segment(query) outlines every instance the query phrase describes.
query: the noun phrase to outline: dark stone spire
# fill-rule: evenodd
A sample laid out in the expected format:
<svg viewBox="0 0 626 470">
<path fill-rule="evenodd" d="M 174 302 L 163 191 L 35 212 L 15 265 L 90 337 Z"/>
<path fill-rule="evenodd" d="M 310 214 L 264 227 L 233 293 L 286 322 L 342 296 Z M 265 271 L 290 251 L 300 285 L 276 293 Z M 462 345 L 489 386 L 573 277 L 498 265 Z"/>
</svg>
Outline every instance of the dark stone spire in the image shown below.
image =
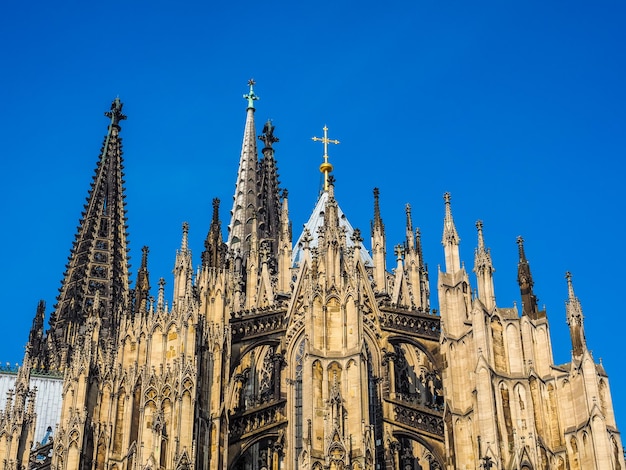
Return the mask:
<svg viewBox="0 0 626 470">
<path fill-rule="evenodd" d="M 545 311 L 540 312 L 538 308 L 538 300 L 533 291 L 534 282 L 531 273 L 529 264 L 524 251 L 524 241 L 522 237 L 518 235 L 517 240 L 519 251 L 518 275 L 517 280 L 520 287 L 520 291 L 522 299 L 522 314 L 534 320 L 545 316 Z"/>
<path fill-rule="evenodd" d="M 32 359 L 34 368 L 43 368 L 46 361 L 44 343 L 44 328 L 45 306 L 45 301 L 40 300 L 37 307 L 35 316 L 32 323 L 27 347 L 29 354 Z"/>
<path fill-rule="evenodd" d="M 135 304 L 138 312 L 145 312 L 148 307 L 148 303 L 150 292 L 150 287 L 148 265 L 148 257 L 149 249 L 147 245 L 142 248 L 142 256 L 141 265 L 137 273 L 137 278 L 135 288 Z"/>
<path fill-rule="evenodd" d="M 224 266 L 227 247 L 223 242 L 221 226 L 221 222 L 219 219 L 219 209 L 220 201 L 218 198 L 214 198 L 212 202 L 213 212 L 210 228 L 204 243 L 205 250 L 202 254 L 202 263 L 203 267 L 219 268 Z"/>
<path fill-rule="evenodd" d="M 384 226 L 383 221 L 381 216 L 379 200 L 380 192 L 379 188 L 373 188 L 374 204 L 374 219 L 371 228 L 372 236 L 374 235 L 374 231 L 378 231 L 384 234 Z"/>
<path fill-rule="evenodd" d="M 263 155 L 259 164 L 259 196 L 258 200 L 259 204 L 257 211 L 257 219 L 259 239 L 268 241 L 270 246 L 270 254 L 273 259 L 277 256 L 278 236 L 280 228 L 280 213 L 281 209 L 279 181 L 277 166 L 272 145 L 280 140 L 274 134 L 275 128 L 270 119 L 264 125 L 262 135 L 258 136 L 259 140 L 263 142 L 265 146 L 262 150 Z"/>
<path fill-rule="evenodd" d="M 119 136 L 120 122 L 127 118 L 122 112 L 123 105 L 117 97 L 105 115 L 111 119 L 75 239 L 54 312 L 51 317 L 47 341 L 49 367 L 62 370 L 67 364 L 73 348 L 84 329 L 86 319 L 96 311 L 101 318 L 101 338 L 104 342 L 108 337 L 115 337 L 122 310 L 127 304 L 129 291 L 128 249 L 123 172 L 122 143 Z M 97 296 L 99 305 L 97 309 L 91 308 Z"/>
</svg>

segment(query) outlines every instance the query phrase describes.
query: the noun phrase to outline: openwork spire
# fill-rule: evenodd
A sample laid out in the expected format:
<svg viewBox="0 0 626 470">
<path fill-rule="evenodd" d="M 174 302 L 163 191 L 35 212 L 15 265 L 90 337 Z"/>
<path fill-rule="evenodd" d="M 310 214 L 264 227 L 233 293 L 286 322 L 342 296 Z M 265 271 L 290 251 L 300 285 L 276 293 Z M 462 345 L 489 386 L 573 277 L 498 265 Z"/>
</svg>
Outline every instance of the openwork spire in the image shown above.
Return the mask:
<svg viewBox="0 0 626 470">
<path fill-rule="evenodd" d="M 565 276 L 567 280 L 568 288 L 568 298 L 566 302 L 566 309 L 567 323 L 569 327 L 572 344 L 572 353 L 575 358 L 580 358 L 586 349 L 586 342 L 584 332 L 584 318 L 581 305 L 579 299 L 576 297 L 574 292 L 571 273 L 567 272 Z"/>
<path fill-rule="evenodd" d="M 127 303 L 129 290 L 128 249 L 126 226 L 126 212 L 124 199 L 122 146 L 119 134 L 121 121 L 127 118 L 122 112 L 123 104 L 117 97 L 105 115 L 110 118 L 110 122 L 73 246 L 54 313 L 51 317 L 48 339 L 48 366 L 57 369 L 64 369 L 70 357 L 71 351 L 78 339 L 79 333 L 88 316 L 96 314 L 101 317 L 101 339 L 115 338 L 122 310 Z M 91 308 L 98 296 L 99 309 Z"/>
<path fill-rule="evenodd" d="M 279 178 L 277 166 L 274 154 L 273 144 L 280 141 L 274 134 L 275 128 L 271 120 L 268 119 L 263 128 L 263 133 L 257 138 L 264 143 L 263 154 L 259 166 L 259 204 L 257 212 L 257 220 L 260 240 L 266 240 L 270 247 L 270 254 L 272 258 L 276 257 L 278 246 L 277 235 L 280 229 L 280 214 L 281 210 L 280 197 Z"/>
<path fill-rule="evenodd" d="M 248 83 L 250 90 L 244 97 L 247 101 L 247 113 L 234 198 L 227 243 L 230 250 L 234 252 L 240 252 L 243 256 L 250 250 L 250 237 L 252 230 L 252 218 L 258 206 L 257 192 L 258 176 L 258 155 L 254 116 L 254 101 L 259 99 L 253 89 L 255 82 L 251 79 Z"/>
</svg>

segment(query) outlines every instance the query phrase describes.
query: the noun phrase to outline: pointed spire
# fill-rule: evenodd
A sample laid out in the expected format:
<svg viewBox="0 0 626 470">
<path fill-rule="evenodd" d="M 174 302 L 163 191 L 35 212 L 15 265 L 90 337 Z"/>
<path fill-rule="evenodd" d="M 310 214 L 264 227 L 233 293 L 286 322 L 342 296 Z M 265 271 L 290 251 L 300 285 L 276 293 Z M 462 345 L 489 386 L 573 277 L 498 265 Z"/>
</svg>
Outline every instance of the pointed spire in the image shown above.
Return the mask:
<svg viewBox="0 0 626 470">
<path fill-rule="evenodd" d="M 174 284 L 174 291 L 175 295 L 174 299 L 181 299 L 190 291 L 193 274 L 192 259 L 192 254 L 188 242 L 189 224 L 185 221 L 182 225 L 182 233 L 181 248 L 177 251 L 174 272 L 175 277 Z"/>
<path fill-rule="evenodd" d="M 184 222 L 182 225 L 182 235 L 181 248 L 181 252 L 187 252 L 189 248 L 188 247 L 188 238 L 189 226 L 188 222 Z"/>
<path fill-rule="evenodd" d="M 384 231 L 384 226 L 381 215 L 379 201 L 380 192 L 379 188 L 373 188 L 374 204 L 374 220 L 372 226 L 372 236 L 375 230 Z"/>
<path fill-rule="evenodd" d="M 33 361 L 33 368 L 42 368 L 46 361 L 44 350 L 44 329 L 45 307 L 45 301 L 40 300 L 37 307 L 35 316 L 32 323 L 27 347 L 29 354 Z"/>
<path fill-rule="evenodd" d="M 387 292 L 386 277 L 386 241 L 384 224 L 381 215 L 379 200 L 380 193 L 379 188 L 373 188 L 374 204 L 374 219 L 371 225 L 371 232 L 372 254 L 374 269 L 374 277 L 375 289 L 379 292 Z"/>
<path fill-rule="evenodd" d="M 518 276 L 517 278 L 520 289 L 522 300 L 522 315 L 528 316 L 533 319 L 538 319 L 540 316 L 537 297 L 534 295 L 533 290 L 534 283 L 527 258 L 526 257 L 524 249 L 524 240 L 521 236 L 517 236 L 517 241 L 519 253 L 518 272 Z"/>
<path fill-rule="evenodd" d="M 157 303 L 157 312 L 160 313 L 164 312 L 165 302 L 165 288 L 164 290 L 165 284 L 165 280 L 162 276 L 159 280 L 158 286 L 159 286 L 158 292 Z"/>
<path fill-rule="evenodd" d="M 148 258 L 149 248 L 146 246 L 142 246 L 142 256 L 141 265 L 137 273 L 137 278 L 135 288 L 135 300 L 137 311 L 141 312 L 145 312 L 148 306 L 148 301 L 150 290 L 148 263 Z"/>
<path fill-rule="evenodd" d="M 252 228 L 252 217 L 258 206 L 257 192 L 258 178 L 258 156 L 254 115 L 254 101 L 258 99 L 253 90 L 255 82 L 251 79 L 248 83 L 250 87 L 250 93 L 244 96 L 248 101 L 247 113 L 236 185 L 229 229 L 227 245 L 233 253 L 240 252 L 244 259 L 249 249 L 249 239 Z"/>
<path fill-rule="evenodd" d="M 412 251 L 416 249 L 412 223 L 411 208 L 410 204 L 407 203 L 405 206 L 406 218 L 406 246 L 407 250 Z"/>
<path fill-rule="evenodd" d="M 445 192 L 443 197 L 445 202 L 445 208 L 444 227 L 442 240 L 442 244 L 444 247 L 446 272 L 451 273 L 457 272 L 461 269 L 460 264 L 459 246 L 460 240 L 454 222 L 451 209 L 451 196 L 449 192 Z"/>
<path fill-rule="evenodd" d="M 270 254 L 272 258 L 276 258 L 278 247 L 278 235 L 280 223 L 280 212 L 281 208 L 279 183 L 277 166 L 272 145 L 280 140 L 274 134 L 274 126 L 269 118 L 263 128 L 263 133 L 257 138 L 265 144 L 262 151 L 263 155 L 259 165 L 259 197 L 257 215 L 257 220 L 260 240 L 269 240 L 270 244 Z"/>
<path fill-rule="evenodd" d="M 566 276 L 568 287 L 568 299 L 566 302 L 566 309 L 567 323 L 569 327 L 572 344 L 572 350 L 574 358 L 580 358 L 586 349 L 586 343 L 584 331 L 584 318 L 581 305 L 579 299 L 576 297 L 574 292 L 571 273 L 567 271 Z"/>
<path fill-rule="evenodd" d="M 204 243 L 205 250 L 202 254 L 202 263 L 204 267 L 210 267 L 215 268 L 224 266 L 226 248 L 223 242 L 221 227 L 221 223 L 219 219 L 219 208 L 220 202 L 219 198 L 214 198 L 212 202 L 213 212 L 210 228 Z"/>
<path fill-rule="evenodd" d="M 478 240 L 477 247 L 475 251 L 475 261 L 473 270 L 477 277 L 478 291 L 478 297 L 490 312 L 495 306 L 495 297 L 493 281 L 493 273 L 495 270 L 493 266 L 490 254 L 490 250 L 485 247 L 483 235 L 483 222 L 479 220 L 476 223 L 478 235 Z"/>
<path fill-rule="evenodd" d="M 280 219 L 280 225 L 278 245 L 278 292 L 283 293 L 288 292 L 291 279 L 291 274 L 290 267 L 292 256 L 292 226 L 289 217 L 288 196 L 288 192 L 285 188 L 282 192 L 282 201 Z"/>
<path fill-rule="evenodd" d="M 122 146 L 119 136 L 120 122 L 127 118 L 122 112 L 123 104 L 117 97 L 105 115 L 110 118 L 110 122 L 74 243 L 54 313 L 52 314 L 48 337 L 50 368 L 61 369 L 66 366 L 72 348 L 76 341 L 79 328 L 91 314 L 94 300 L 98 294 L 101 307 L 98 311 L 102 316 L 101 338 L 115 337 L 123 308 L 127 305 L 129 292 L 128 249 L 123 171 Z"/>
</svg>

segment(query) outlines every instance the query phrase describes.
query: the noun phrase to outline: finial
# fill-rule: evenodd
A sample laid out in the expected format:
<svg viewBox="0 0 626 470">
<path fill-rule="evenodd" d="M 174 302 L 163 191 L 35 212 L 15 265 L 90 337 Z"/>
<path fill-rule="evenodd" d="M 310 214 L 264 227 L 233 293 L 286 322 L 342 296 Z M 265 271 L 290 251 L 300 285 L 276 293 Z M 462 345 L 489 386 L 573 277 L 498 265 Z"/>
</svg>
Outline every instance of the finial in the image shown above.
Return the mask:
<svg viewBox="0 0 626 470">
<path fill-rule="evenodd" d="M 572 278 L 571 272 L 567 271 L 565 275 L 566 281 L 567 279 L 568 289 L 568 295 L 569 299 L 574 299 L 575 295 L 573 287 Z"/>
<path fill-rule="evenodd" d="M 217 224 L 219 221 L 219 211 L 220 199 L 215 197 L 212 201 L 213 212 L 212 216 L 212 220 L 213 224 Z"/>
<path fill-rule="evenodd" d="M 483 223 L 481 220 L 477 220 L 475 225 L 476 225 L 477 230 L 478 234 L 478 249 L 482 251 L 484 251 L 484 247 L 483 228 Z"/>
<path fill-rule="evenodd" d="M 328 161 L 328 143 L 337 144 L 341 143 L 337 140 L 332 140 L 328 138 L 328 127 L 325 125 L 323 128 L 324 133 L 324 137 L 321 138 L 315 137 L 312 138 L 313 141 L 321 141 L 324 145 L 324 156 L 323 154 L 324 162 L 320 166 L 320 170 L 324 175 L 324 191 L 328 191 L 328 177 L 329 173 L 333 171 L 333 166 Z"/>
<path fill-rule="evenodd" d="M 264 143 L 265 147 L 271 149 L 273 144 L 274 143 L 279 142 L 279 138 L 274 136 L 274 131 L 275 127 L 270 119 L 268 119 L 263 128 L 262 135 L 258 136 L 258 139 Z"/>
<path fill-rule="evenodd" d="M 183 222 L 182 226 L 183 236 L 182 241 L 181 248 L 183 251 L 187 251 L 188 247 L 188 236 L 189 226 L 188 222 Z"/>
<path fill-rule="evenodd" d="M 375 187 L 373 190 L 374 202 L 374 220 L 372 229 L 375 228 L 382 230 L 384 229 L 383 223 L 380 210 L 379 198 L 380 192 L 379 188 Z"/>
<path fill-rule="evenodd" d="M 113 101 L 111 105 L 110 111 L 105 112 L 104 115 L 110 118 L 112 126 L 119 126 L 119 121 L 127 119 L 127 116 L 122 113 L 123 104 L 117 96 Z"/>
<path fill-rule="evenodd" d="M 248 101 L 248 108 L 246 109 L 255 109 L 254 106 L 254 101 L 259 100 L 259 98 L 254 92 L 253 88 L 256 83 L 254 79 L 252 78 L 248 81 L 249 89 L 249 93 L 242 96 Z"/>
<path fill-rule="evenodd" d="M 141 269 L 147 269 L 147 258 L 149 251 L 149 247 L 147 246 L 143 246 L 142 249 L 142 254 Z"/>
<path fill-rule="evenodd" d="M 406 224 L 407 231 L 411 232 L 413 231 L 412 226 L 411 210 L 411 206 L 408 202 L 405 206 L 406 218 Z"/>
<path fill-rule="evenodd" d="M 522 260 L 526 260 L 526 258 L 524 250 L 524 239 L 520 236 L 518 236 L 516 240 L 517 245 L 518 243 L 519 257 L 520 261 Z"/>
<path fill-rule="evenodd" d="M 452 214 L 451 205 L 451 196 L 450 192 L 445 192 L 443 196 L 445 203 L 444 229 L 444 233 L 442 241 L 443 245 L 451 244 L 458 245 L 460 241 L 454 222 Z"/>
</svg>

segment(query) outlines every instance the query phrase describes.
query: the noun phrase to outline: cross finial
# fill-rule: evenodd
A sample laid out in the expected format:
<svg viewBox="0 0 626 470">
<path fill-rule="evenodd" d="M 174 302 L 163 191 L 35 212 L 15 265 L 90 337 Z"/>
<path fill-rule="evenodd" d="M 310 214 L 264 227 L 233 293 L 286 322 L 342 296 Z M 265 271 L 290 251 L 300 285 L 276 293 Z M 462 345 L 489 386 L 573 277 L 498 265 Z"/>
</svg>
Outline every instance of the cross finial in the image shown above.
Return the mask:
<svg viewBox="0 0 626 470">
<path fill-rule="evenodd" d="M 259 100 L 259 98 L 254 92 L 253 88 L 256 83 L 254 79 L 252 78 L 248 81 L 249 89 L 249 93 L 242 96 L 248 101 L 248 109 L 255 109 L 254 106 L 254 101 Z"/>
<path fill-rule="evenodd" d="M 123 104 L 119 98 L 120 97 L 116 97 L 113 101 L 111 105 L 110 111 L 104 112 L 105 116 L 111 118 L 111 125 L 118 126 L 120 121 L 127 119 L 127 116 L 122 113 Z"/>
<path fill-rule="evenodd" d="M 313 141 L 321 141 L 324 145 L 324 156 L 323 154 L 324 162 L 320 166 L 320 170 L 324 175 L 324 191 L 328 191 L 328 177 L 329 173 L 333 171 L 333 166 L 328 161 L 328 143 L 337 144 L 341 143 L 337 140 L 329 139 L 327 133 L 328 135 L 328 127 L 325 125 L 323 128 L 324 133 L 324 137 L 321 138 L 315 137 L 312 138 Z"/>
</svg>

